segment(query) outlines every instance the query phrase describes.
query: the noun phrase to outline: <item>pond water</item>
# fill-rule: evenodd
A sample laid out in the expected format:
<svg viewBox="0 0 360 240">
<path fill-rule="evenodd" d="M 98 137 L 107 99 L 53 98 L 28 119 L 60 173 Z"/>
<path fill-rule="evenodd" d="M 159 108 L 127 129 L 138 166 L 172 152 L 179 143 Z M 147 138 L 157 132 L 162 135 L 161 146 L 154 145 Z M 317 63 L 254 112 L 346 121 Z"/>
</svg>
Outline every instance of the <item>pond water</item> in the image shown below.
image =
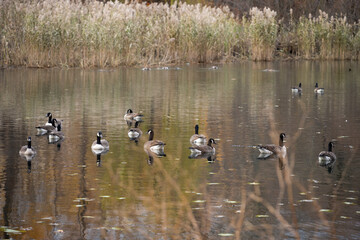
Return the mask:
<svg viewBox="0 0 360 240">
<path fill-rule="evenodd" d="M 237 239 L 269 238 L 282 239 L 311 239 L 315 238 L 360 239 L 359 179 L 360 173 L 359 141 L 360 125 L 360 64 L 352 62 L 304 62 L 243 63 L 220 65 L 216 70 L 207 65 L 185 65 L 178 68 L 144 70 L 137 68 L 79 70 L 41 69 L 9 69 L 0 71 L 0 205 L 2 238 L 27 239 Z M 189 159 L 190 138 L 197 123 L 200 133 L 215 139 L 216 154 L 210 158 Z M 47 136 L 36 136 L 36 126 L 44 124 L 48 112 L 61 121 L 65 139 L 61 143 L 49 144 Z M 258 159 L 259 151 L 251 146 L 259 144 L 277 143 L 281 132 L 286 133 L 287 156 L 283 158 Z M 138 142 L 130 141 L 127 133 L 130 127 L 124 119 L 125 111 L 130 108 L 145 115 L 139 126 L 143 133 Z M 155 138 L 165 142 L 165 157 L 154 157 L 150 160 L 143 147 L 148 138 L 147 129 L 153 129 Z M 334 151 L 338 158 L 331 168 L 321 167 L 318 162 L 319 151 L 327 150 L 328 141 L 335 141 Z M 98 157 L 90 149 L 99 129 L 110 145 L 110 151 Z M 32 144 L 38 153 L 30 162 L 19 155 L 19 150 L 26 142 L 28 136 L 32 136 Z M 302 94 L 293 94 L 289 88 L 302 83 Z M 326 90 L 324 94 L 314 94 L 315 81 Z"/>
</svg>

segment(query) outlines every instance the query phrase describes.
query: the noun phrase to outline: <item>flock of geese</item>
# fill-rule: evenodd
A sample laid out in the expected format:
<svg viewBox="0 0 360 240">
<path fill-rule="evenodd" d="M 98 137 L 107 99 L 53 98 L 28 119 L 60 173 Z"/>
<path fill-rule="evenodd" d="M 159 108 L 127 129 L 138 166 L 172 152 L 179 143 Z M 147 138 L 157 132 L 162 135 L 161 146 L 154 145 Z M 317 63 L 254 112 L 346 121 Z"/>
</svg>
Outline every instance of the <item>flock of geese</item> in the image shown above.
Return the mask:
<svg viewBox="0 0 360 240">
<path fill-rule="evenodd" d="M 199 134 L 199 126 L 195 124 L 195 133 L 190 138 L 190 144 L 193 145 L 189 148 L 191 152 L 190 158 L 206 158 L 210 161 L 215 154 L 215 147 L 211 144 L 216 144 L 215 140 L 212 138 L 207 139 L 206 135 Z M 49 120 L 43 125 L 36 127 L 38 136 L 48 134 L 49 143 L 55 143 L 63 140 L 65 137 L 61 129 L 61 122 L 54 118 L 52 118 L 52 114 L 48 113 L 46 116 Z M 271 144 L 253 146 L 260 151 L 259 158 L 267 158 L 270 156 L 286 156 L 286 147 L 284 144 L 286 136 L 285 133 L 281 133 L 279 137 L 279 145 Z M 156 156 L 161 157 L 166 155 L 164 152 L 164 148 L 166 144 L 162 141 L 154 139 L 154 131 L 150 129 L 146 132 L 149 136 L 148 140 L 144 145 L 144 151 L 149 155 L 149 161 L 152 161 L 153 157 Z M 143 135 L 138 125 L 142 120 L 143 115 L 132 111 L 131 109 L 128 109 L 123 118 L 129 123 L 135 122 L 135 127 L 128 129 L 128 137 L 136 142 Z M 334 144 L 333 142 L 329 142 L 328 151 L 323 151 L 318 154 L 319 166 L 328 167 L 329 172 L 336 159 L 336 155 L 332 151 Z M 103 139 L 102 131 L 98 131 L 96 136 L 97 136 L 96 140 L 92 143 L 91 148 L 92 152 L 99 156 L 109 151 L 109 142 L 105 139 Z M 31 138 L 30 135 L 27 139 L 27 145 L 21 147 L 19 154 L 29 159 L 33 158 L 36 154 L 36 150 L 31 146 Z M 298 87 L 292 87 L 291 91 L 295 93 L 302 93 L 301 82 Z M 322 94 L 324 93 L 324 88 L 319 88 L 316 82 L 314 92 Z"/>
</svg>

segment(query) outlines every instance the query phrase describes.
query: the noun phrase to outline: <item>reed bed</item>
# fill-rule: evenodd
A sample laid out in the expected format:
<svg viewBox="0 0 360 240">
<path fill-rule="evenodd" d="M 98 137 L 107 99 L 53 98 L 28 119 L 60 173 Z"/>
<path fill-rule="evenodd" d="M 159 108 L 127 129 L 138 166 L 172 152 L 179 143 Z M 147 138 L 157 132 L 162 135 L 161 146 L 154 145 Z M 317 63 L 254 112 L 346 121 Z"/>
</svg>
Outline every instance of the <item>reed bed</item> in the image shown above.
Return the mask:
<svg viewBox="0 0 360 240">
<path fill-rule="evenodd" d="M 252 8 L 247 16 L 239 19 L 226 7 L 217 8 L 199 4 L 194 5 L 178 2 L 171 5 L 154 3 L 149 5 L 135 2 L 108 2 L 88 1 L 84 3 L 73 1 L 20 1 L 0 0 L 0 66 L 55 67 L 113 67 L 123 65 L 165 65 L 187 62 L 211 62 L 234 61 L 242 59 L 263 60 L 271 60 L 278 56 L 311 59 L 359 59 L 360 47 L 360 38 L 359 23 L 348 23 L 345 16 L 330 17 L 324 12 L 320 11 L 318 17 L 303 17 L 290 23 L 284 23 L 281 19 L 277 19 L 277 13 L 267 8 L 262 9 Z"/>
</svg>

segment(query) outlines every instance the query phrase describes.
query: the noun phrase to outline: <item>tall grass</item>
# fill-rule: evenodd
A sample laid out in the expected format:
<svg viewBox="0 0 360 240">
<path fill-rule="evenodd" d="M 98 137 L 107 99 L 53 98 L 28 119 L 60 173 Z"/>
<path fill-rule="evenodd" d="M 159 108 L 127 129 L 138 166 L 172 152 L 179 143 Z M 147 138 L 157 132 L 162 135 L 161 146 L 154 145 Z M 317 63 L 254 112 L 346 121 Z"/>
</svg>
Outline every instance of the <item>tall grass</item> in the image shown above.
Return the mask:
<svg viewBox="0 0 360 240">
<path fill-rule="evenodd" d="M 211 62 L 230 61 L 248 58 L 255 60 L 270 60 L 284 52 L 289 57 L 329 59 L 359 59 L 360 45 L 359 23 L 348 24 L 346 16 L 330 17 L 321 10 L 318 17 L 303 17 L 290 23 L 285 23 L 276 18 L 277 13 L 267 8 L 262 9 L 252 8 L 248 16 L 238 20 L 227 7 L 215 8 L 200 4 L 192 5 L 180 2 L 172 4 L 152 4 L 148 5 L 135 2 L 108 2 L 88 1 L 84 4 L 74 1 L 19 1 L 1 0 L 0 5 L 0 65 L 4 67 L 9 65 L 35 67 L 100 67 L 126 65 L 146 65 L 169 64 L 185 62 Z M 289 46 L 295 51 L 286 51 Z"/>
</svg>

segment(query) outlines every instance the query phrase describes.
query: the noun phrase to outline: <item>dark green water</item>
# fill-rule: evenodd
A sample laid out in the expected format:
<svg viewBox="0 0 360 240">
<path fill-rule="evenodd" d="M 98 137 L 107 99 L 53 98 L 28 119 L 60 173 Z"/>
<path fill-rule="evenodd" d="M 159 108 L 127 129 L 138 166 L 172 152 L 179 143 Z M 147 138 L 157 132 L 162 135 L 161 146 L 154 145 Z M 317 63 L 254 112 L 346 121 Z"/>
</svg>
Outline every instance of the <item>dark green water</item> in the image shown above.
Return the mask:
<svg viewBox="0 0 360 240">
<path fill-rule="evenodd" d="M 208 69 L 212 66 L 185 65 L 177 69 L 143 71 L 139 68 L 126 68 L 106 70 L 10 69 L 0 71 L 0 215 L 3 238 L 28 239 L 213 239 L 259 238 L 292 239 L 298 237 L 302 239 L 360 239 L 360 217 L 359 197 L 360 169 L 359 145 L 360 121 L 360 63 L 340 62 L 296 62 L 248 63 L 220 65 L 218 69 Z M 190 159 L 189 138 L 194 132 L 194 124 L 199 124 L 201 133 L 216 140 L 216 155 L 210 159 Z M 36 136 L 35 126 L 46 123 L 46 112 L 51 112 L 55 118 L 61 119 L 65 140 L 59 144 L 49 144 L 46 136 Z M 258 159 L 258 150 L 250 147 L 257 144 L 277 143 L 280 132 L 287 134 L 287 158 Z M 145 115 L 140 125 L 143 135 L 137 144 L 126 136 L 129 128 L 123 118 L 128 107 Z M 154 129 L 155 138 L 166 142 L 166 157 L 154 158 L 150 165 L 143 146 L 147 139 L 146 130 Z M 102 130 L 104 137 L 110 142 L 110 151 L 98 160 L 90 148 L 98 130 Z M 320 151 L 325 150 L 332 139 L 335 143 L 336 161 L 330 170 L 319 165 L 317 157 Z M 19 150 L 29 135 L 38 154 L 30 162 L 19 156 Z M 303 94 L 293 94 L 289 89 L 302 82 Z M 324 95 L 313 93 L 315 82 L 326 89 Z M 273 68 L 277 71 L 262 71 Z"/>
</svg>

